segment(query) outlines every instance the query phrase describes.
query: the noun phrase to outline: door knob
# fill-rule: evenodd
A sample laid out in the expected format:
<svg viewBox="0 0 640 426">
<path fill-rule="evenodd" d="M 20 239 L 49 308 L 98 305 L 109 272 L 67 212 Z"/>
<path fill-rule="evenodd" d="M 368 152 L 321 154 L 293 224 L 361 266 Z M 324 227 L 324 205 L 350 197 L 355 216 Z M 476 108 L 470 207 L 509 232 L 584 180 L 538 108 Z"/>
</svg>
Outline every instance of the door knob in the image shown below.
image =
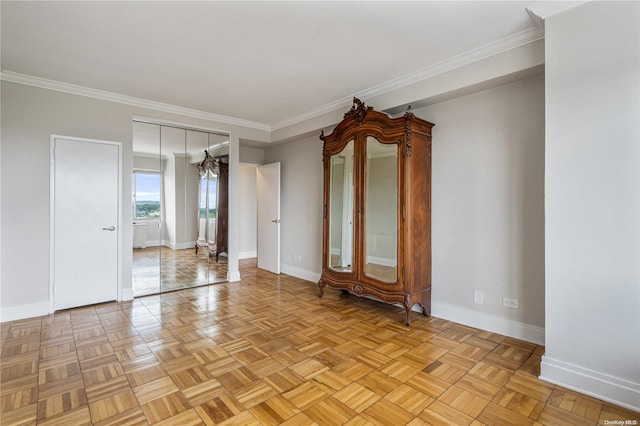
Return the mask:
<svg viewBox="0 0 640 426">
<path fill-rule="evenodd" d="M 280 220 L 279 219 L 275 219 L 270 222 L 276 223 L 280 223 Z"/>
<path fill-rule="evenodd" d="M 116 227 L 115 229 L 115 226 L 112 226 L 108 227 L 103 227 L 102 230 L 111 231 L 115 231 Z"/>
</svg>

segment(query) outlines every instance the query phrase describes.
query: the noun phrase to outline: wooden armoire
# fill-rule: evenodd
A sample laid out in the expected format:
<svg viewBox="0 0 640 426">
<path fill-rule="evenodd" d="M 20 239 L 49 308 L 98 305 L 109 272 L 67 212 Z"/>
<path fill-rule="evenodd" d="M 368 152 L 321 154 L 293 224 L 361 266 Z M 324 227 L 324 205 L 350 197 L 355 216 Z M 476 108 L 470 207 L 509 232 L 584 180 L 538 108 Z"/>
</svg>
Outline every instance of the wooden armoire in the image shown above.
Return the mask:
<svg viewBox="0 0 640 426">
<path fill-rule="evenodd" d="M 216 249 L 215 254 L 216 262 L 218 262 L 221 253 L 228 253 L 228 194 L 229 178 L 228 163 L 218 161 L 217 203 L 216 220 L 217 225 L 216 236 Z"/>
<path fill-rule="evenodd" d="M 410 325 L 412 306 L 418 302 L 425 315 L 430 315 L 431 307 L 431 130 L 434 124 L 417 117 L 409 110 L 401 117 L 394 118 L 365 106 L 359 99 L 354 98 L 353 105 L 331 134 L 319 137 L 323 140 L 324 187 L 322 273 L 319 284 L 321 298 L 326 286 L 362 297 L 371 297 L 387 303 L 403 305 L 406 316 L 405 325 Z"/>
</svg>

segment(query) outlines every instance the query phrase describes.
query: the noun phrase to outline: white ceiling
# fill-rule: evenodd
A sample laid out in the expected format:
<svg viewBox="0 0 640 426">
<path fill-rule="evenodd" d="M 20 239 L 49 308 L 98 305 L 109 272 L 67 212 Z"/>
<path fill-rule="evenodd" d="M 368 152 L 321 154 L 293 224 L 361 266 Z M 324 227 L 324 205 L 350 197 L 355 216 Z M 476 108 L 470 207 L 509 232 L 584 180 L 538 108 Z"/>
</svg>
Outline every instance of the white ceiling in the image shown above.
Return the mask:
<svg viewBox="0 0 640 426">
<path fill-rule="evenodd" d="M 534 28 L 525 9 L 527 2 L 506 1 L 436 2 L 168 2 L 162 1 L 124 2 L 37 2 L 1 1 L 1 70 L 77 85 L 259 123 L 272 127 L 345 98 L 388 84 L 397 79 Z"/>
</svg>

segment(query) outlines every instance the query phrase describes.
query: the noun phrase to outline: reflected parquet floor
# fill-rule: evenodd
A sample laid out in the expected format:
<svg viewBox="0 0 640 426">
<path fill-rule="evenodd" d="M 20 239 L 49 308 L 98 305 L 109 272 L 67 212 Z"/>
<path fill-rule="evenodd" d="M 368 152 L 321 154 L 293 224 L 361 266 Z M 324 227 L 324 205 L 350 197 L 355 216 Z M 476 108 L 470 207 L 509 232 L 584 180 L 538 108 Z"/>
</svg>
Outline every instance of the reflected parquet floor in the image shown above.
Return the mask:
<svg viewBox="0 0 640 426">
<path fill-rule="evenodd" d="M 156 246 L 142 249 L 133 249 L 133 262 L 132 266 L 133 284 L 133 293 L 135 297 L 186 288 L 227 281 L 227 258 L 222 255 L 217 263 L 214 256 L 210 256 L 205 248 L 196 253 L 194 248 L 176 250 L 164 246 L 160 247 Z"/>
<path fill-rule="evenodd" d="M 316 284 L 244 266 L 242 281 L 189 289 L 117 303 L 80 308 L 42 317 L 1 324 L 0 421 L 1 425 L 204 425 L 307 425 L 540 424 L 603 424 L 607 421 L 637 419 L 640 415 L 536 379 L 544 347 L 415 313 L 410 328 L 403 326 L 404 309 L 328 290 L 320 300 Z"/>
</svg>

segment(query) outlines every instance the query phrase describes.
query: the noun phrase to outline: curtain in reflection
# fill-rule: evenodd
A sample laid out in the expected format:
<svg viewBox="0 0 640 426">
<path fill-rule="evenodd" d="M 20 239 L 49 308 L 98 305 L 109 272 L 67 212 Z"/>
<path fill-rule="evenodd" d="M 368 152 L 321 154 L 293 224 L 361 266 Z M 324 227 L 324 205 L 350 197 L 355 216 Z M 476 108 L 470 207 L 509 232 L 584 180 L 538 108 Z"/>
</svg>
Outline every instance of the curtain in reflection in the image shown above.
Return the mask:
<svg viewBox="0 0 640 426">
<path fill-rule="evenodd" d="M 216 228 L 215 224 L 216 216 L 216 184 L 218 169 L 218 164 L 215 158 L 210 156 L 207 150 L 204 150 L 205 156 L 202 162 L 197 165 L 199 173 L 200 182 L 198 206 L 198 222 L 198 237 L 196 245 L 196 254 L 200 247 L 204 247 L 211 253 L 215 253 L 216 249 Z"/>
</svg>

